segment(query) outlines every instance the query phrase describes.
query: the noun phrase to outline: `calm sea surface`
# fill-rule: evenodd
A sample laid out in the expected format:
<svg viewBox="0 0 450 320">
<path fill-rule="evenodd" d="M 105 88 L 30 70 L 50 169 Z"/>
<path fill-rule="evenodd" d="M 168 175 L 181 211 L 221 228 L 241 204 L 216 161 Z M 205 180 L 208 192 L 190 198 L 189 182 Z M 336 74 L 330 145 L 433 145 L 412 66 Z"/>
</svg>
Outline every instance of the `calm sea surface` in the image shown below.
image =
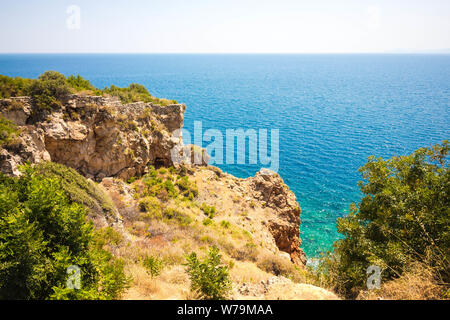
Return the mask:
<svg viewBox="0 0 450 320">
<path fill-rule="evenodd" d="M 330 248 L 332 242 L 338 238 L 335 225 L 336 218 L 347 214 L 350 203 L 358 201 L 361 196 L 356 185 L 360 177 L 357 169 L 365 163 L 370 155 L 386 157 L 407 154 L 420 147 L 437 143 L 450 138 L 450 55 L 169 55 L 0 55 L 0 74 L 34 78 L 46 70 L 55 70 L 67 75 L 80 74 L 99 87 L 112 85 L 125 86 L 133 82 L 145 85 L 154 96 L 175 99 L 186 104 L 185 128 L 193 132 L 194 121 L 202 121 L 204 131 L 211 128 L 220 130 L 225 134 L 225 129 L 280 129 L 279 172 L 296 195 L 302 208 L 301 235 L 304 249 L 309 257 L 317 256 L 320 251 Z M 239 177 L 253 176 L 261 165 L 218 165 L 224 170 Z"/>
</svg>

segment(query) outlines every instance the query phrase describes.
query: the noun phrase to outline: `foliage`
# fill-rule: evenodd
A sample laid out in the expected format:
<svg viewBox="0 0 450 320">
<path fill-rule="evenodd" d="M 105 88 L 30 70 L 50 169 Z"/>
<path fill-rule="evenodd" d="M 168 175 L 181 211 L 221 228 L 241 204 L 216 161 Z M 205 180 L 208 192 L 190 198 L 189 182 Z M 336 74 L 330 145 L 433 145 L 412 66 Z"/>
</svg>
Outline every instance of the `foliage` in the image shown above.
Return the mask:
<svg viewBox="0 0 450 320">
<path fill-rule="evenodd" d="M 124 239 L 123 234 L 111 227 L 106 227 L 98 229 L 97 229 L 95 233 L 95 240 L 98 246 L 102 247 L 106 245 L 110 245 L 117 246 L 121 245 L 124 241 Z"/>
<path fill-rule="evenodd" d="M 118 297 L 127 283 L 123 268 L 123 262 L 114 258 L 110 253 L 102 249 L 101 244 L 95 242 L 95 233 L 91 222 L 87 222 L 86 211 L 80 204 L 70 201 L 62 187 L 61 181 L 55 177 L 44 177 L 34 168 L 24 165 L 22 177 L 10 178 L 0 174 L 0 299 L 112 299 Z M 66 286 L 67 268 L 72 265 L 77 265 L 81 270 L 81 289 L 71 289 Z"/>
<path fill-rule="evenodd" d="M 358 207 L 352 204 L 350 214 L 346 217 L 338 219 L 338 230 L 345 237 L 334 244 L 334 251 L 323 258 L 320 269 L 338 292 L 348 297 L 354 297 L 364 288 L 367 277 L 366 270 L 371 265 L 376 265 L 382 268 L 382 281 L 398 278 L 415 261 L 420 261 L 433 268 L 435 276 L 441 283 L 448 283 L 450 279 L 449 257 L 450 252 L 450 175 L 447 162 L 448 142 L 444 141 L 442 145 L 436 145 L 430 148 L 422 148 L 407 156 L 394 157 L 388 160 L 369 158 L 368 163 L 361 168 L 364 180 L 359 185 L 364 195 Z"/>
<path fill-rule="evenodd" d="M 16 78 L 0 75 L 0 98 L 7 98 L 21 96 L 31 96 L 34 100 L 38 108 L 42 110 L 52 110 L 60 107 L 62 99 L 70 93 L 84 92 L 88 94 L 118 96 L 123 103 L 129 103 L 141 101 L 148 102 L 165 106 L 177 103 L 177 101 L 157 98 L 152 96 L 144 86 L 132 83 L 127 88 L 122 88 L 112 85 L 101 90 L 93 86 L 90 82 L 79 75 L 76 76 L 72 75 L 67 78 L 62 74 L 55 71 L 47 71 L 35 79 L 29 79 L 17 77 Z"/>
<path fill-rule="evenodd" d="M 230 228 L 231 225 L 229 221 L 223 220 L 222 220 L 220 224 L 223 228 L 227 229 Z"/>
<path fill-rule="evenodd" d="M 0 116 L 0 147 L 8 146 L 9 145 L 13 144 L 16 140 L 17 136 L 19 135 L 19 131 L 16 125 L 2 116 L 1 114 Z"/>
<path fill-rule="evenodd" d="M 231 280 L 229 274 L 228 266 L 222 264 L 218 248 L 214 246 L 209 249 L 209 253 L 203 260 L 199 260 L 195 252 L 193 252 L 186 257 L 187 263 L 185 264 L 191 281 L 191 290 L 195 292 L 203 299 L 221 300 L 225 299 L 229 296 L 231 289 Z"/>
<path fill-rule="evenodd" d="M 65 76 L 57 72 L 53 71 L 48 71 L 43 74 L 39 76 L 38 80 L 31 83 L 30 90 L 30 94 L 39 109 L 45 109 L 49 110 L 56 109 L 61 107 L 61 100 L 66 96 L 71 93 L 70 87 L 67 82 Z"/>
<path fill-rule="evenodd" d="M 149 217 L 153 217 L 151 218 L 157 217 L 161 215 L 161 206 L 160 201 L 159 201 L 154 197 L 148 196 L 139 201 L 139 208 L 141 212 L 145 212 L 148 213 Z"/>
<path fill-rule="evenodd" d="M 202 223 L 204 226 L 207 226 L 212 224 L 214 222 L 209 218 L 205 218 Z"/>
<path fill-rule="evenodd" d="M 144 86 L 139 84 L 131 83 L 128 87 L 122 88 L 112 85 L 103 89 L 103 93 L 119 97 L 122 103 L 126 104 L 127 103 L 138 102 L 136 101 L 150 102 L 164 106 L 171 104 L 178 103 L 174 100 L 160 99 L 152 96 Z"/>
<path fill-rule="evenodd" d="M 77 92 L 85 91 L 89 93 L 97 95 L 101 95 L 102 94 L 101 90 L 100 90 L 96 88 L 91 84 L 89 80 L 83 78 L 79 75 L 76 76 L 72 75 L 67 78 L 67 82 L 70 87 L 74 89 Z"/>
<path fill-rule="evenodd" d="M 215 217 L 214 216 L 216 212 L 216 208 L 213 206 L 208 206 L 207 204 L 203 203 L 202 204 L 201 209 L 206 216 L 211 219 Z"/>
<path fill-rule="evenodd" d="M 163 266 L 163 261 L 159 258 L 155 256 L 147 256 L 143 259 L 142 263 L 145 268 L 146 268 L 148 273 L 153 277 L 157 276 L 161 273 Z"/>
<path fill-rule="evenodd" d="M 87 207 L 92 213 L 99 214 L 113 214 L 114 206 L 110 197 L 101 188 L 101 187 L 94 182 L 85 178 L 72 168 L 67 167 L 61 164 L 50 162 L 41 162 L 35 165 L 35 170 L 44 177 L 55 178 L 60 182 L 63 189 L 66 193 L 70 200 L 81 204 Z"/>
<path fill-rule="evenodd" d="M 27 79 L 18 77 L 14 78 L 2 75 L 0 75 L 0 98 L 6 98 L 22 96 L 26 96 L 30 95 L 30 85 L 37 80 Z"/>
<path fill-rule="evenodd" d="M 164 169 L 156 170 L 153 166 L 149 166 L 149 172 L 143 177 L 142 181 L 146 187 L 141 193 L 142 197 L 148 196 L 157 197 L 164 201 L 168 200 L 168 198 L 177 198 L 181 194 L 182 197 L 192 200 L 198 195 L 197 185 L 189 180 L 187 176 L 183 177 L 177 176 L 178 177 L 173 177 L 170 171 Z"/>
<path fill-rule="evenodd" d="M 198 189 L 194 182 L 189 181 L 189 180 L 187 176 L 179 177 L 178 175 L 175 185 L 179 188 L 180 192 L 183 196 L 192 200 L 194 198 L 198 196 Z"/>
<path fill-rule="evenodd" d="M 180 225 L 185 226 L 186 226 L 192 223 L 192 218 L 186 214 L 183 213 L 177 210 L 172 208 L 169 208 L 164 210 L 163 215 L 166 219 L 177 221 Z"/>
</svg>

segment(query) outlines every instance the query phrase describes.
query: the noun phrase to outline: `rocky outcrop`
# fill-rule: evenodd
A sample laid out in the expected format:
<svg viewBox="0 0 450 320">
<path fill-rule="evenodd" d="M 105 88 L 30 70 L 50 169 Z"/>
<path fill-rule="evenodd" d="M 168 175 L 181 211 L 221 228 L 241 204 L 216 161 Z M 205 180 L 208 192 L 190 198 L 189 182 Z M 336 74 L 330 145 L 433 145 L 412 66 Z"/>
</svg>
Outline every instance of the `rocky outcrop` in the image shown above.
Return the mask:
<svg viewBox="0 0 450 320">
<path fill-rule="evenodd" d="M 70 95 L 63 103 L 61 109 L 50 112 L 35 109 L 29 97 L 22 97 L 0 100 L 0 114 L 17 125 L 21 131 L 19 141 L 16 145 L 2 149 L 0 155 L 0 167 L 3 172 L 13 175 L 19 174 L 17 167 L 27 161 L 33 163 L 45 160 L 49 160 L 63 164 L 73 168 L 87 177 L 100 181 L 103 177 L 118 177 L 124 179 L 143 174 L 149 164 L 168 166 L 172 164 L 171 151 L 175 146 L 182 145 L 181 135 L 173 135 L 174 131 L 181 128 L 183 124 L 185 105 L 177 104 L 162 106 L 140 102 L 124 105 L 116 98 L 94 96 Z"/>
<path fill-rule="evenodd" d="M 262 169 L 254 177 L 249 179 L 249 184 L 253 192 L 254 197 L 264 202 L 266 207 L 273 209 L 275 213 L 268 222 L 268 228 L 274 239 L 278 248 L 282 251 L 289 253 L 292 261 L 298 265 L 306 265 L 306 254 L 300 249 L 301 241 L 299 237 L 300 219 L 301 210 L 294 194 L 290 190 L 278 174 L 267 169 Z"/>
<path fill-rule="evenodd" d="M 215 206 L 219 212 L 227 212 L 227 219 L 232 222 L 243 227 L 247 230 L 251 230 L 255 243 L 260 243 L 266 248 L 278 255 L 283 256 L 287 255 L 289 259 L 297 265 L 303 267 L 306 263 L 306 257 L 301 247 L 301 241 L 299 237 L 301 209 L 294 194 L 283 181 L 279 175 L 267 169 L 261 169 L 255 176 L 244 179 L 237 178 L 214 167 L 208 166 L 193 170 L 191 175 L 199 188 L 199 201 Z"/>
</svg>

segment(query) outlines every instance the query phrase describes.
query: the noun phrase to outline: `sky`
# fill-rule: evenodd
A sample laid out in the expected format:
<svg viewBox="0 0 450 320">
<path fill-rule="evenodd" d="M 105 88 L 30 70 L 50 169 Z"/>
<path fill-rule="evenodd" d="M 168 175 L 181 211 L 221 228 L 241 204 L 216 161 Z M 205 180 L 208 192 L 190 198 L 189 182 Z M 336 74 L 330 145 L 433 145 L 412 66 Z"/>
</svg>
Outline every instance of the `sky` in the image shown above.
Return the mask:
<svg viewBox="0 0 450 320">
<path fill-rule="evenodd" d="M 450 53 L 450 0 L 442 0 L 249 0 L 52 0 L 0 0 L 0 53 L 371 53 L 388 53 L 425 52 Z"/>
</svg>

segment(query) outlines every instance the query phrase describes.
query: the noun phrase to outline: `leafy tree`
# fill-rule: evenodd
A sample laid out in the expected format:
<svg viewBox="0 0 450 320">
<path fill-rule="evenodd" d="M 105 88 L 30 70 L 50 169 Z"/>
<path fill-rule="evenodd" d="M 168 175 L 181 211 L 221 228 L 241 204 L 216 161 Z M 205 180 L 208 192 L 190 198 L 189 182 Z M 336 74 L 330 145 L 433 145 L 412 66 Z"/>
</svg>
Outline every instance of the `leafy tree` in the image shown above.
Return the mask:
<svg viewBox="0 0 450 320">
<path fill-rule="evenodd" d="M 70 202 L 58 178 L 47 178 L 37 173 L 35 169 L 29 166 L 23 166 L 23 175 L 19 178 L 11 178 L 0 174 L 0 299 L 111 299 L 118 296 L 127 283 L 123 270 L 123 262 L 115 259 L 95 241 L 95 233 L 92 224 L 86 220 L 87 212 L 79 203 Z M 71 289 L 66 287 L 67 268 L 72 265 L 77 265 L 81 270 L 81 289 Z"/>
<path fill-rule="evenodd" d="M 321 267 L 327 273 L 336 289 L 341 293 L 349 297 L 355 297 L 364 286 L 367 278 L 366 270 L 371 265 L 376 265 L 382 268 L 382 279 L 387 280 L 399 277 L 413 261 L 419 261 L 432 267 L 440 283 L 448 283 L 450 279 L 450 176 L 447 159 L 449 149 L 448 142 L 444 141 L 442 145 L 436 145 L 429 148 L 422 148 L 407 156 L 394 157 L 388 160 L 369 158 L 369 162 L 360 169 L 364 179 L 359 185 L 364 195 L 358 207 L 352 204 L 349 216 L 338 219 L 338 231 L 345 236 L 334 244 L 334 252 L 324 258 Z"/>
<path fill-rule="evenodd" d="M 228 266 L 221 264 L 221 256 L 218 248 L 214 246 L 210 248 L 207 256 L 201 262 L 198 258 L 195 252 L 193 252 L 187 256 L 187 273 L 189 274 L 191 282 L 191 289 L 198 294 L 200 298 L 206 299 L 219 300 L 226 299 L 231 291 L 231 282 L 229 274 Z"/>
<path fill-rule="evenodd" d="M 37 106 L 41 109 L 45 109 L 49 110 L 54 109 L 61 107 L 61 100 L 66 96 L 71 93 L 70 87 L 67 83 L 65 76 L 55 71 L 48 71 L 39 76 L 38 81 L 33 82 L 30 88 L 30 94 L 33 98 Z"/>
</svg>

